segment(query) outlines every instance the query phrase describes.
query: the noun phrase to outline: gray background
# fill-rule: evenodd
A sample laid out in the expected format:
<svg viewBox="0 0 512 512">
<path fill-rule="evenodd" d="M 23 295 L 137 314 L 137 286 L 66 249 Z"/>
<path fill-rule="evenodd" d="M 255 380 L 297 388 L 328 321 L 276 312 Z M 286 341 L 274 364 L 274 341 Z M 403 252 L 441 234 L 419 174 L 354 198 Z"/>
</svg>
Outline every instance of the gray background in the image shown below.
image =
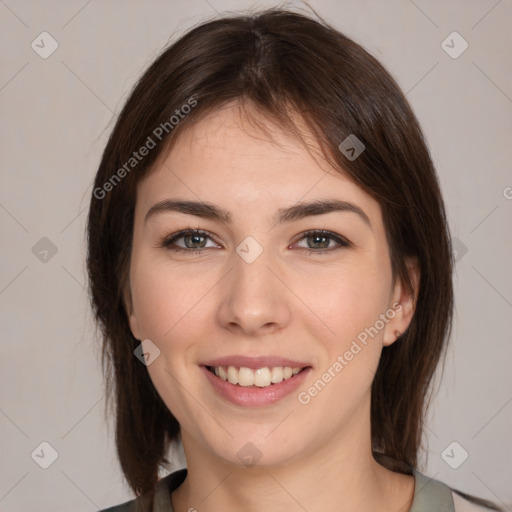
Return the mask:
<svg viewBox="0 0 512 512">
<path fill-rule="evenodd" d="M 0 369 L 0 450 L 1 456 L 0 511 L 92 511 L 132 498 L 115 459 L 113 432 L 103 420 L 102 380 L 84 282 L 84 227 L 92 180 L 112 123 L 134 81 L 165 44 L 205 18 L 222 11 L 275 4 L 228 0 L 150 1 L 28 1 L 0 0 L 0 71 L 1 147 L 0 230 L 1 234 L 0 299 L 2 335 Z M 512 503 L 512 345 L 509 340 L 512 326 L 511 220 L 512 202 L 511 144 L 512 104 L 512 0 L 434 1 L 417 0 L 351 1 L 317 0 L 310 4 L 333 25 L 358 41 L 385 64 L 401 85 L 421 121 L 439 172 L 459 259 L 456 269 L 456 317 L 452 342 L 429 420 L 425 441 L 425 473 L 459 488 L 499 502 Z M 30 45 L 46 30 L 60 46 L 45 60 Z M 470 46 L 457 58 L 450 57 L 441 43 L 456 30 Z M 46 440 L 59 454 L 47 470 L 38 466 L 52 451 L 38 446 Z M 452 54 L 461 52 L 463 42 L 455 36 L 443 43 Z M 58 252 L 41 252 L 49 247 L 43 236 L 51 240 Z M 464 457 L 464 449 L 470 456 L 454 470 Z"/>
</svg>

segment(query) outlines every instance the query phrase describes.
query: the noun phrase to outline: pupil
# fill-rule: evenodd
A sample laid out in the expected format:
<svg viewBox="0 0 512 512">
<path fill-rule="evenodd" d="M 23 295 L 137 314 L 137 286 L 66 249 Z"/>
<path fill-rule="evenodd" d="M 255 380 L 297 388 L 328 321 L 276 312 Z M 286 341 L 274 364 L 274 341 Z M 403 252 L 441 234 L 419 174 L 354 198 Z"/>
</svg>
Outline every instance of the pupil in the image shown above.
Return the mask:
<svg viewBox="0 0 512 512">
<path fill-rule="evenodd" d="M 188 235 L 188 237 L 192 239 L 192 244 L 197 244 L 201 242 L 197 240 L 199 240 L 205 237 L 201 236 L 202 235 Z"/>
<path fill-rule="evenodd" d="M 313 235 L 312 237 L 314 241 L 313 242 L 314 244 L 322 244 L 322 246 L 322 247 L 326 247 L 325 243 L 324 241 L 323 245 L 322 242 L 318 242 L 318 240 L 326 240 L 326 238 L 325 236 L 317 235 Z M 327 240 L 327 244 L 328 246 L 328 242 Z"/>
</svg>

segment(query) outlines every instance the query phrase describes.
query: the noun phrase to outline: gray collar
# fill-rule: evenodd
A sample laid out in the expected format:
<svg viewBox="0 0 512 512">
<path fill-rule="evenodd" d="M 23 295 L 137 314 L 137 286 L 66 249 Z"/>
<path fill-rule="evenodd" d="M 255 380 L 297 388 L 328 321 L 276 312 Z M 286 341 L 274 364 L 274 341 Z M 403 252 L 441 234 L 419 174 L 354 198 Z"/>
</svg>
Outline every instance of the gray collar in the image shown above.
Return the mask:
<svg viewBox="0 0 512 512">
<path fill-rule="evenodd" d="M 451 489 L 445 484 L 439 481 L 426 476 L 414 469 L 413 472 L 415 479 L 415 487 L 413 503 L 409 512 L 426 512 L 434 510 L 437 512 L 454 512 L 454 506 Z"/>
</svg>

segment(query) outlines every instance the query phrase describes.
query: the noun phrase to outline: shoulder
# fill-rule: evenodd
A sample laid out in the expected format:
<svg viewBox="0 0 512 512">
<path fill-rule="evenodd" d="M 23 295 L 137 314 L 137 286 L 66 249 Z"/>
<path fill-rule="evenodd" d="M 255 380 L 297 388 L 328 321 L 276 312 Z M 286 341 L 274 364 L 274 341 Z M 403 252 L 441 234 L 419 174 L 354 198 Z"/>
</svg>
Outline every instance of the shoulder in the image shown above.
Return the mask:
<svg viewBox="0 0 512 512">
<path fill-rule="evenodd" d="M 471 498 L 463 493 L 459 493 L 442 482 L 426 476 L 414 469 L 415 485 L 415 489 L 413 503 L 410 512 L 427 512 L 435 510 L 437 512 L 482 512 L 494 510 L 483 505 L 477 504 L 470 501 Z"/>
<path fill-rule="evenodd" d="M 99 512 L 133 512 L 137 511 L 137 507 L 136 500 L 131 500 L 121 504 L 105 509 L 101 509 Z"/>
<path fill-rule="evenodd" d="M 170 495 L 185 479 L 187 472 L 187 468 L 181 468 L 159 480 L 156 487 L 155 492 L 154 512 L 173 512 L 170 499 Z M 127 501 L 121 504 L 98 511 L 99 512 L 147 512 L 149 503 L 147 495 L 142 495 L 137 498 Z"/>
<path fill-rule="evenodd" d="M 149 503 L 144 495 L 134 499 L 130 500 L 123 503 L 105 509 L 101 509 L 101 510 L 97 512 L 147 512 Z M 168 512 L 167 510 L 164 512 Z"/>
<path fill-rule="evenodd" d="M 466 497 L 459 494 L 456 491 L 452 490 L 452 497 L 454 504 L 454 508 L 455 512 L 487 512 L 494 509 L 483 505 L 474 503 L 466 498 Z"/>
</svg>

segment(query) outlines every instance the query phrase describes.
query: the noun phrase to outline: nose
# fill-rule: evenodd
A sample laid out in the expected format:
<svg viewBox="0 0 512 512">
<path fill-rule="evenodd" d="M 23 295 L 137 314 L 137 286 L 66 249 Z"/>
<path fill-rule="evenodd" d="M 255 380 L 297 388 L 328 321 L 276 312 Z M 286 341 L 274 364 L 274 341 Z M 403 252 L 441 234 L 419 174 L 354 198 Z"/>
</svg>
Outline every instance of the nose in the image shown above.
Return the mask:
<svg viewBox="0 0 512 512">
<path fill-rule="evenodd" d="M 262 254 L 255 260 L 249 263 L 236 253 L 233 254 L 233 262 L 234 266 L 223 281 L 222 297 L 218 309 L 218 320 L 222 327 L 239 335 L 254 336 L 269 334 L 282 330 L 290 323 L 291 311 L 289 306 L 290 292 L 285 284 L 285 280 L 277 265 L 271 261 L 269 250 L 264 250 Z"/>
</svg>

